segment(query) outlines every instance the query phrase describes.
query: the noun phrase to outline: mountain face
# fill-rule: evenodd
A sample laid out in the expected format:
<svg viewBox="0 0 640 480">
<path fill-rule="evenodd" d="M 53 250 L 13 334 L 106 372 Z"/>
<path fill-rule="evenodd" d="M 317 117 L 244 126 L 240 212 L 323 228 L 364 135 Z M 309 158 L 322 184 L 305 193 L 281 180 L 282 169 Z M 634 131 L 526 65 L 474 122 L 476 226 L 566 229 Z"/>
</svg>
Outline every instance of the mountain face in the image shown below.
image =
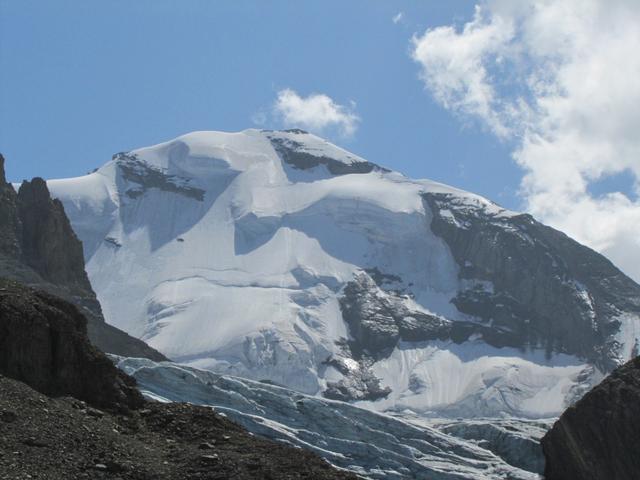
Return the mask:
<svg viewBox="0 0 640 480">
<path fill-rule="evenodd" d="M 162 144 L 115 155 L 112 160 L 88 176 L 47 182 L 54 196 L 60 198 L 84 247 L 87 270 L 108 322 L 145 341 L 176 361 L 222 373 L 277 383 L 308 394 L 355 401 L 368 408 L 448 415 L 491 415 L 503 413 L 533 417 L 557 415 L 609 371 L 637 353 L 640 336 L 640 288 L 603 257 L 526 215 L 506 210 L 481 197 L 427 180 L 414 180 L 374 164 L 301 130 L 281 131 L 248 130 L 240 133 L 196 132 Z"/>
<path fill-rule="evenodd" d="M 14 187 L 5 180 L 4 159 L 0 154 L 0 276 L 18 281 L 39 288 L 66 299 L 79 307 L 88 320 L 89 335 L 93 343 L 109 352 L 133 356 L 142 356 L 162 361 L 165 357 L 142 342 L 105 323 L 100 306 L 85 271 L 83 247 L 73 230 L 60 201 L 51 197 L 45 181 L 39 178 L 23 182 L 16 193 Z"/>
<path fill-rule="evenodd" d="M 610 371 L 621 363 L 638 354 L 639 335 L 636 331 L 640 309 L 640 290 L 637 284 L 623 274 L 604 257 L 574 241 L 562 233 L 539 223 L 527 214 L 510 216 L 488 215 L 480 208 L 461 204 L 453 196 L 439 193 L 425 193 L 425 197 L 434 215 L 431 226 L 433 232 L 445 240 L 460 267 L 459 278 L 477 284 L 488 281 L 493 287 L 492 291 L 473 288 L 462 289 L 451 301 L 459 311 L 485 321 L 493 320 L 490 330 L 482 327 L 479 331 L 488 343 L 498 346 L 544 345 L 546 353 L 565 352 L 584 358 L 604 371 Z"/>
<path fill-rule="evenodd" d="M 546 459 L 545 476 L 546 480 L 558 480 L 578 478 L 586 480 L 630 480 L 640 478 L 640 458 L 637 453 L 640 446 L 640 357 L 636 357 L 615 371 L 574 405 L 567 409 L 541 441 Z"/>
</svg>

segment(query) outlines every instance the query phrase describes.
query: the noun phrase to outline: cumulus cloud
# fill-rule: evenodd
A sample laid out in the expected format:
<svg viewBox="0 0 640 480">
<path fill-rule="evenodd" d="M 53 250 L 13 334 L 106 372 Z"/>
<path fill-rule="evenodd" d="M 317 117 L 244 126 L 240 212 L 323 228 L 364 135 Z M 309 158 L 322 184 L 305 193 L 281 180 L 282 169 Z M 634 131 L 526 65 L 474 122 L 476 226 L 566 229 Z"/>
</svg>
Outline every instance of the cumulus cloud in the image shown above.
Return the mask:
<svg viewBox="0 0 640 480">
<path fill-rule="evenodd" d="M 349 106 L 340 105 L 327 95 L 315 93 L 303 98 L 291 88 L 279 91 L 273 108 L 275 113 L 287 127 L 300 127 L 321 134 L 325 134 L 334 131 L 345 137 L 353 136 L 357 129 L 360 119 L 355 112 L 355 103 L 351 102 Z"/>
<path fill-rule="evenodd" d="M 608 256 L 629 275 L 640 281 L 640 134 L 640 55 L 636 52 L 640 41 L 640 2 L 633 0 L 488 0 L 477 5 L 472 19 L 461 28 L 442 26 L 429 30 L 413 39 L 412 57 L 420 65 L 420 77 L 437 102 L 465 120 L 476 119 L 496 135 L 515 143 L 513 157 L 525 171 L 520 190 L 526 209 L 541 219 Z M 636 190 L 594 195 L 590 187 L 596 182 L 622 173 L 633 176 Z"/>
</svg>

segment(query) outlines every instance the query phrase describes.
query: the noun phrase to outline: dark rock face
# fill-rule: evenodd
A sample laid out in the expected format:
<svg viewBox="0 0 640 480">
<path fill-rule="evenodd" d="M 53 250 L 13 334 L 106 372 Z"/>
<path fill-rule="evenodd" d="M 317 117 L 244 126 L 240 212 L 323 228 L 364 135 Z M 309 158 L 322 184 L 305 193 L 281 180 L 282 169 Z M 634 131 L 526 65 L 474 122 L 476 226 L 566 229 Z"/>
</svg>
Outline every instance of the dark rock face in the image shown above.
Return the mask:
<svg viewBox="0 0 640 480">
<path fill-rule="evenodd" d="M 565 411 L 553 427 L 542 439 L 542 446 L 546 459 L 545 476 L 546 480 L 632 480 L 640 478 L 640 373 L 640 357 L 637 357 L 615 371 L 574 405 Z"/>
<path fill-rule="evenodd" d="M 370 368 L 371 363 L 368 359 L 364 358 L 359 361 L 355 367 L 352 363 L 348 363 L 349 356 L 345 357 L 332 357 L 325 363 L 335 368 L 344 375 L 344 378 L 337 382 L 328 382 L 327 387 L 323 394 L 325 398 L 344 401 L 359 401 L 361 400 L 372 401 L 387 397 L 392 391 L 389 387 L 381 388 L 380 381 L 373 373 Z"/>
<path fill-rule="evenodd" d="M 365 174 L 374 171 L 389 171 L 371 162 L 365 161 L 359 161 L 348 164 L 326 156 L 316 156 L 302 150 L 303 144 L 289 139 L 276 136 L 269 136 L 270 142 L 282 160 L 287 164 L 298 170 L 307 170 L 321 165 L 325 166 L 330 173 L 334 175 L 359 174 Z M 306 134 L 303 130 L 294 129 L 286 131 L 287 133 Z"/>
<path fill-rule="evenodd" d="M 354 340 L 349 346 L 355 358 L 369 357 L 376 360 L 387 357 L 397 345 L 400 340 L 415 342 L 448 338 L 451 332 L 452 322 L 438 316 L 412 310 L 403 304 L 403 299 L 400 295 L 383 291 L 368 273 L 362 272 L 345 286 L 340 302 L 341 311 L 344 319 Z"/>
<path fill-rule="evenodd" d="M 141 406 L 143 401 L 135 386 L 134 380 L 118 370 L 104 354 L 91 345 L 86 333 L 86 320 L 73 305 L 46 293 L 33 290 L 10 281 L 0 280 L 0 373 L 28 384 L 40 392 L 55 396 L 70 395 L 99 407 L 114 410 L 127 410 Z"/>
<path fill-rule="evenodd" d="M 168 174 L 156 167 L 152 166 L 140 159 L 134 154 L 121 152 L 112 157 L 117 163 L 125 179 L 130 182 L 138 185 L 138 187 L 130 189 L 125 192 L 129 197 L 134 199 L 144 194 L 146 190 L 153 188 L 178 194 L 200 201 L 204 200 L 205 191 L 199 188 L 190 185 L 190 179 Z"/>
<path fill-rule="evenodd" d="M 431 340 L 462 337 L 457 331 L 467 327 L 466 323 L 456 324 L 442 317 L 411 309 L 404 304 L 405 298 L 401 292 L 383 290 L 380 284 L 388 280 L 395 282 L 400 279 L 374 269 L 360 272 L 351 282 L 347 283 L 339 300 L 343 318 L 348 326 L 351 339 L 345 340 L 342 346 L 343 355 L 329 358 L 325 363 L 335 368 L 345 377 L 338 382 L 328 382 L 323 395 L 328 398 L 346 401 L 355 400 L 376 400 L 388 396 L 391 390 L 380 386 L 380 380 L 372 373 L 370 366 L 376 361 L 388 357 L 401 341 L 410 342 L 421 342 Z"/>
<path fill-rule="evenodd" d="M 479 323 L 463 321 L 453 321 L 440 316 L 412 309 L 405 304 L 406 296 L 402 292 L 384 289 L 381 282 L 387 275 L 377 272 L 366 271 L 359 274 L 345 286 L 340 302 L 342 315 L 354 340 L 348 345 L 355 358 L 367 357 L 377 360 L 387 357 L 400 341 L 409 342 L 423 342 L 433 340 L 452 340 L 456 343 L 462 343 L 475 334 L 482 334 L 485 339 L 494 344 L 507 343 L 503 339 L 511 336 L 511 332 Z"/>
<path fill-rule="evenodd" d="M 158 361 L 167 360 L 164 356 L 141 341 L 105 323 L 100 305 L 85 273 L 82 244 L 73 231 L 61 202 L 51 198 L 45 181 L 39 178 L 23 182 L 17 194 L 12 185 L 6 182 L 3 159 L 0 155 L 0 277 L 9 278 L 45 291 L 65 299 L 76 305 L 87 318 L 89 337 L 94 344 L 108 352 L 126 356 L 145 357 Z"/>
<path fill-rule="evenodd" d="M 30 182 L 25 180 L 19 189 L 17 200 L 19 218 L 22 226 L 20 243 L 22 247 L 22 254 L 25 262 L 46 280 L 54 284 L 60 284 L 90 292 L 91 288 L 84 267 L 82 244 L 73 231 L 60 201 L 51 197 L 45 181 L 40 178 L 35 178 Z M 97 304 L 94 308 L 100 308 Z"/>
<path fill-rule="evenodd" d="M 105 352 L 127 357 L 137 357 L 148 358 L 155 361 L 167 361 L 168 359 L 158 351 L 154 349 L 138 338 L 133 337 L 102 320 L 93 320 L 87 315 L 88 323 L 87 328 L 89 337 L 92 343 Z"/>
<path fill-rule="evenodd" d="M 360 351 L 355 352 L 357 357 L 365 354 L 377 358 L 384 358 L 397 344 L 400 338 L 399 329 L 393 316 L 394 312 L 386 297 L 381 295 L 372 279 L 368 275 L 363 273 L 358 276 L 344 288 L 344 294 L 341 298 L 340 304 L 344 319 L 348 325 L 351 335 L 355 338 L 354 347 Z"/>
<path fill-rule="evenodd" d="M 19 220 L 17 214 L 17 203 L 16 194 L 12 186 L 6 182 L 4 166 L 5 159 L 0 153 L 0 254 L 12 257 L 16 257 L 20 255 L 20 247 L 17 236 L 20 226 Z"/>
<path fill-rule="evenodd" d="M 494 346 L 543 347 L 548 351 L 572 354 L 587 360 L 605 371 L 610 371 L 623 361 L 619 356 L 620 344 L 613 338 L 621 326 L 617 316 L 623 313 L 640 314 L 640 286 L 627 277 L 604 257 L 555 230 L 536 221 L 529 215 L 502 215 L 497 206 L 494 213 L 489 212 L 481 205 L 446 194 L 429 193 L 422 196 L 432 214 L 431 230 L 447 243 L 460 268 L 460 278 L 468 281 L 469 288 L 460 292 L 452 301 L 461 312 L 477 318 L 487 326 L 482 332 L 486 341 Z M 489 283 L 491 288 L 484 288 L 482 283 Z"/>
</svg>

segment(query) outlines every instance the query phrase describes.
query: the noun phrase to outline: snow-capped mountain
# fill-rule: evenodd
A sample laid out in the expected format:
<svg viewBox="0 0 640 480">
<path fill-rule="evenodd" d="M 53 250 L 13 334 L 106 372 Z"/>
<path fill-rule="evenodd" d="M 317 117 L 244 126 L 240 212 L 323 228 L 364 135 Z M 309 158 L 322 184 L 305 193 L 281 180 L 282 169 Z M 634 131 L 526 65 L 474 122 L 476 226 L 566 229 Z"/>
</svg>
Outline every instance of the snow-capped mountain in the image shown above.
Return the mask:
<svg viewBox="0 0 640 480">
<path fill-rule="evenodd" d="M 640 287 L 598 254 L 526 215 L 506 210 L 481 197 L 427 180 L 414 180 L 380 167 L 304 131 L 246 131 L 237 133 L 195 132 L 159 145 L 119 154 L 89 176 L 47 182 L 52 194 L 61 199 L 76 232 L 83 242 L 88 273 L 108 322 L 140 338 L 176 361 L 221 373 L 274 382 L 310 395 L 354 401 L 373 409 L 463 415 L 508 413 L 533 417 L 556 415 L 608 371 L 637 352 L 640 336 Z"/>
</svg>

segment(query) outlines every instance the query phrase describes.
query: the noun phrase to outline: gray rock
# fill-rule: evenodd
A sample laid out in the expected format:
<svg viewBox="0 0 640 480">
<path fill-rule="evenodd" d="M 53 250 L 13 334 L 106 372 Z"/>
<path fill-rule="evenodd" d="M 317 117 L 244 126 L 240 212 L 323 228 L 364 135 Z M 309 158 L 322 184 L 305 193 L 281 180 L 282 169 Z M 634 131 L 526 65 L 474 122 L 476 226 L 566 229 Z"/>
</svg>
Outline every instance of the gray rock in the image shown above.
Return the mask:
<svg viewBox="0 0 640 480">
<path fill-rule="evenodd" d="M 620 345 L 614 338 L 620 327 L 618 316 L 623 313 L 640 314 L 640 286 L 627 277 L 603 256 L 569 238 L 565 234 L 541 224 L 528 214 L 505 215 L 496 207 L 494 211 L 460 197 L 439 193 L 423 194 L 424 203 L 432 215 L 430 229 L 447 243 L 460 268 L 460 278 L 473 286 L 459 292 L 452 301 L 460 311 L 491 324 L 480 330 L 486 342 L 497 347 L 508 346 L 523 348 L 544 347 L 548 353 L 557 352 L 575 355 L 597 365 L 602 371 L 610 371 L 621 362 Z M 489 290 L 476 287 L 488 282 L 493 287 Z"/>
<path fill-rule="evenodd" d="M 320 166 L 324 166 L 332 175 L 359 174 L 369 173 L 373 171 L 389 171 L 377 165 L 367 161 L 359 161 L 348 164 L 329 157 L 313 155 L 301 149 L 302 144 L 293 140 L 273 135 L 268 135 L 272 145 L 282 160 L 287 164 L 298 170 L 308 170 Z M 295 129 L 287 131 L 288 133 L 305 134 L 306 132 Z"/>
<path fill-rule="evenodd" d="M 364 400 L 374 401 L 388 396 L 391 391 L 389 387 L 382 388 L 379 380 L 370 369 L 369 362 L 365 359 L 361 359 L 355 369 L 351 366 L 348 366 L 341 357 L 333 357 L 326 362 L 326 364 L 334 367 L 344 375 L 344 378 L 337 382 L 328 382 L 327 387 L 323 394 L 326 398 L 343 401 Z"/>
<path fill-rule="evenodd" d="M 0 373 L 16 380 L 23 382 L 42 393 L 53 396 L 72 396 L 101 408 L 126 411 L 140 407 L 144 401 L 135 387 L 135 381 L 114 367 L 107 357 L 90 343 L 86 331 L 86 320 L 74 305 L 44 292 L 34 290 L 11 281 L 0 279 L 0 286 L 4 289 L 0 294 Z M 40 399 L 43 406 L 46 400 Z"/>
<path fill-rule="evenodd" d="M 353 339 L 349 345 L 354 358 L 368 357 L 376 360 L 387 357 L 401 340 L 409 342 L 419 342 L 438 339 L 445 339 L 451 337 L 452 322 L 442 317 L 411 309 L 406 306 L 404 297 L 396 292 L 383 290 L 368 273 L 363 271 L 344 287 L 340 302 L 341 311 Z"/>
<path fill-rule="evenodd" d="M 616 370 L 575 404 L 566 410 L 541 441 L 546 460 L 545 479 L 550 480 L 580 479 L 585 480 L 634 480 L 640 478 L 640 456 L 638 452 L 640 445 L 640 357 L 637 357 Z"/>
<path fill-rule="evenodd" d="M 128 197 L 134 199 L 144 194 L 146 190 L 153 188 L 178 194 L 200 201 L 204 200 L 205 191 L 199 188 L 190 185 L 191 180 L 176 175 L 172 175 L 149 164 L 131 153 L 121 152 L 113 156 L 125 179 L 130 182 L 138 185 L 138 187 L 130 189 L 125 192 Z"/>
</svg>

